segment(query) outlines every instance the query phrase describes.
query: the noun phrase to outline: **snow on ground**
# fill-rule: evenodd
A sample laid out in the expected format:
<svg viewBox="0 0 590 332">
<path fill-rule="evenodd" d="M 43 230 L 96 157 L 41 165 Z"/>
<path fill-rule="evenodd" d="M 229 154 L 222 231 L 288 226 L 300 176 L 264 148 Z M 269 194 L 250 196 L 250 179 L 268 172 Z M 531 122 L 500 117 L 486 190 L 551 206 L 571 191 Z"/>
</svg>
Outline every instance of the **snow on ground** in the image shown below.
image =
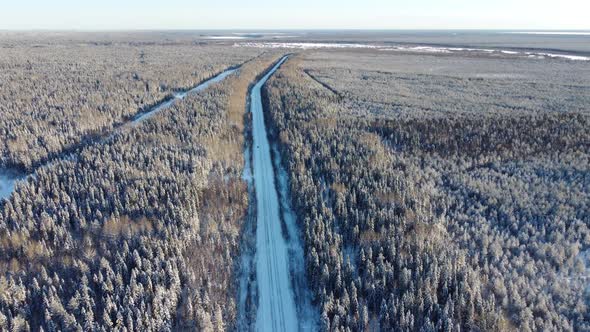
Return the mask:
<svg viewBox="0 0 590 332">
<path fill-rule="evenodd" d="M 525 52 L 513 50 L 492 49 L 478 48 L 452 47 L 426 46 L 407 46 L 399 45 L 393 46 L 373 44 L 351 43 L 324 43 L 302 42 L 242 42 L 234 44 L 234 47 L 274 48 L 293 49 L 313 49 L 334 48 L 343 49 L 341 48 L 356 49 L 373 49 L 381 51 L 396 52 L 425 53 L 430 53 L 434 54 L 439 53 L 451 54 L 458 53 L 481 53 L 493 55 L 510 55 L 525 58 L 543 59 L 548 58 L 561 59 L 577 61 L 590 61 L 590 56 L 586 56 L 565 54 L 540 52 Z"/>
<path fill-rule="evenodd" d="M 234 44 L 234 47 L 243 47 L 266 48 L 277 48 L 300 49 L 307 49 L 330 48 L 371 48 L 378 49 L 382 46 L 368 44 L 348 43 L 323 43 L 301 42 L 244 42 Z"/>
<path fill-rule="evenodd" d="M 504 32 L 507 34 L 518 34 L 539 35 L 564 35 L 583 36 L 590 36 L 590 31 L 525 31 L 517 32 L 519 31 L 515 32 Z"/>
<path fill-rule="evenodd" d="M 275 169 L 277 173 L 278 188 L 279 192 L 282 216 L 284 221 L 289 239 L 288 243 L 290 270 L 299 320 L 299 331 L 314 331 L 318 330 L 319 322 L 319 311 L 311 302 L 312 294 L 307 282 L 303 246 L 300 236 L 301 233 L 297 223 L 296 216 L 291 207 L 288 175 L 281 163 L 280 154 L 276 144 L 271 144 L 273 151 Z"/>
<path fill-rule="evenodd" d="M 229 40 L 244 39 L 248 39 L 251 37 L 243 36 L 205 36 L 207 37 L 202 37 L 206 39 L 225 40 Z"/>
<path fill-rule="evenodd" d="M 574 287 L 574 289 L 584 292 L 586 297 L 590 297 L 590 248 L 580 251 L 574 258 L 575 262 L 573 266 L 559 269 L 556 275 L 545 274 L 541 277 L 556 278 L 552 282 L 569 288 Z"/>
<path fill-rule="evenodd" d="M 205 39 L 220 40 L 239 40 L 256 39 L 263 38 L 272 39 L 293 38 L 301 35 L 295 34 L 289 34 L 277 32 L 235 32 L 230 34 L 224 35 L 216 35 L 202 36 L 201 38 Z"/>
<path fill-rule="evenodd" d="M 586 285 L 585 292 L 589 294 L 590 296 L 590 249 L 587 249 L 579 254 L 579 258 L 581 261 L 584 267 L 582 278 L 586 283 Z"/>
<path fill-rule="evenodd" d="M 587 61 L 590 60 L 590 57 L 583 56 L 569 55 L 563 54 L 543 53 L 535 53 L 528 52 L 524 53 L 526 54 L 533 57 L 541 58 L 541 59 L 545 57 L 556 58 L 561 58 L 571 60 L 583 61 Z"/>
<path fill-rule="evenodd" d="M 251 167 L 251 153 L 250 148 L 248 148 L 244 149 L 244 167 L 242 175 L 242 179 L 248 183 L 249 185 L 253 183 L 253 179 Z"/>
<path fill-rule="evenodd" d="M 256 191 L 257 213 L 256 244 L 256 273 L 258 289 L 258 308 L 256 322 L 256 331 L 297 331 L 299 326 L 293 292 L 291 288 L 287 244 L 281 230 L 281 226 L 278 194 L 275 185 L 274 171 L 271 158 L 270 147 L 265 126 L 261 97 L 261 88 L 269 77 L 286 59 L 286 56 L 278 63 L 253 87 L 250 97 L 251 102 L 250 107 L 253 117 L 253 158 L 254 180 Z"/>
<path fill-rule="evenodd" d="M 191 93 L 195 93 L 207 89 L 210 85 L 221 81 L 234 72 L 238 69 L 229 69 L 214 77 L 209 79 L 205 81 L 193 88 L 187 91 L 175 93 L 171 99 L 161 103 L 152 108 L 148 111 L 137 115 L 130 123 L 135 124 L 142 122 L 156 114 L 161 111 L 170 107 L 175 101 L 179 99 L 183 99 L 187 94 Z"/>
<path fill-rule="evenodd" d="M 19 179 L 11 173 L 0 170 L 0 201 L 6 198 L 6 199 L 10 196 L 14 189 L 16 182 Z"/>
<path fill-rule="evenodd" d="M 176 100 L 183 99 L 188 93 L 195 93 L 207 89 L 210 85 L 221 81 L 236 71 L 238 69 L 229 69 L 206 81 L 187 91 L 175 93 L 172 99 L 163 102 L 153 107 L 146 112 L 139 114 L 123 126 L 131 124 L 132 125 L 140 123 L 153 116 L 159 112 L 173 105 Z M 25 178 L 33 174 L 19 176 L 7 171 L 0 169 L 0 200 L 7 198 L 12 194 L 17 180 Z M 73 160 L 77 157 L 71 153 L 67 153 L 60 156 L 59 160 Z M 101 142 L 110 139 L 116 132 L 116 131 L 99 141 Z M 43 166 L 51 164 L 50 162 Z"/>
<path fill-rule="evenodd" d="M 476 48 L 441 47 L 417 46 L 409 47 L 397 46 L 399 47 L 382 48 L 379 50 L 386 51 L 402 51 L 422 53 L 453 53 L 464 52 L 494 54 L 501 54 L 533 58 L 540 59 L 544 59 L 545 57 L 581 61 L 590 61 L 590 57 L 586 56 L 573 55 L 553 53 L 535 52 L 521 52 L 513 50 L 490 49 Z"/>
<path fill-rule="evenodd" d="M 237 331 L 250 331 L 252 323 L 255 317 L 251 317 L 252 308 L 250 307 L 256 297 L 256 288 L 254 276 L 255 271 L 254 262 L 255 247 L 256 243 L 251 239 L 255 239 L 255 226 L 253 218 L 255 211 L 255 206 L 251 204 L 255 201 L 254 195 L 255 195 L 251 164 L 251 147 L 247 146 L 244 150 L 244 159 L 245 163 L 242 175 L 242 179 L 247 183 L 250 204 L 248 210 L 248 214 L 241 232 L 241 255 L 240 266 L 238 272 L 238 292 L 237 296 L 238 300 L 237 307 L 238 311 L 237 322 Z M 251 299 L 250 303 L 247 298 Z"/>
</svg>

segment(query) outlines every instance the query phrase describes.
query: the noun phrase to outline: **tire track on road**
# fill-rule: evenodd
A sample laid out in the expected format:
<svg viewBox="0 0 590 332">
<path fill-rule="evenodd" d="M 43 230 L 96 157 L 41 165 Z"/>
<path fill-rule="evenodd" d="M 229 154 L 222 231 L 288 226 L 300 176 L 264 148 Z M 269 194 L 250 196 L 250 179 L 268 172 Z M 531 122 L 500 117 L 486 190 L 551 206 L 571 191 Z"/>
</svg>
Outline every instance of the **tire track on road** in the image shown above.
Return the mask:
<svg viewBox="0 0 590 332">
<path fill-rule="evenodd" d="M 253 139 L 253 158 L 254 182 L 256 190 L 257 214 L 256 245 L 256 271 L 259 299 L 256 323 L 256 331 L 297 331 L 298 323 L 296 309 L 289 271 L 288 260 L 288 247 L 282 233 L 278 195 L 275 183 L 275 177 L 267 134 L 265 126 L 261 94 L 261 88 L 269 78 L 288 57 L 285 56 L 265 75 L 252 87 L 250 109 L 253 119 L 252 123 Z"/>
</svg>

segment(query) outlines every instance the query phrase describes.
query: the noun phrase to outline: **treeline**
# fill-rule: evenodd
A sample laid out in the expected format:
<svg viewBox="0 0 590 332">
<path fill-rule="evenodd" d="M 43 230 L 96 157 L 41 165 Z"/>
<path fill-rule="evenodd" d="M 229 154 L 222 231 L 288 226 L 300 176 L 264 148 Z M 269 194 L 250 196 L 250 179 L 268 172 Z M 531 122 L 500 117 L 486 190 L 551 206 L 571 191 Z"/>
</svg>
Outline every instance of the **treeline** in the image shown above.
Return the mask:
<svg viewBox="0 0 590 332">
<path fill-rule="evenodd" d="M 171 96 L 176 91 L 190 88 L 202 81 L 232 66 L 236 66 L 257 55 L 258 51 L 211 45 L 196 45 L 189 41 L 171 44 L 163 40 L 148 44 L 133 44 L 129 40 L 115 44 L 70 42 L 50 43 L 52 39 L 48 37 L 48 44 L 35 45 L 26 40 L 10 47 L 3 47 L 0 55 L 0 168 L 12 168 L 28 172 L 84 140 L 109 130 L 119 123 Z"/>
<path fill-rule="evenodd" d="M 84 148 L 76 159 L 59 161 L 39 170 L 25 182 L 19 184 L 11 197 L 3 204 L 0 216 L 0 330 L 41 330 L 47 331 L 76 330 L 124 330 L 133 331 L 192 330 L 213 331 L 232 330 L 236 317 L 235 257 L 239 257 L 239 235 L 248 204 L 247 185 L 242 181 L 245 108 L 248 83 L 277 57 L 268 56 L 249 62 L 236 74 L 200 93 L 187 96 L 173 106 L 137 126 L 125 128 L 103 143 Z"/>
<path fill-rule="evenodd" d="M 558 79 L 534 89 L 517 90 L 526 96 L 492 97 L 507 81 L 488 79 L 471 80 L 444 75 L 407 73 L 408 67 L 395 67 L 378 56 L 314 54 L 290 60 L 269 81 L 264 92 L 270 132 L 277 141 L 290 174 L 291 194 L 305 242 L 307 273 L 321 312 L 321 329 L 326 331 L 375 330 L 457 331 L 462 330 L 590 330 L 587 291 L 590 211 L 587 202 L 590 198 L 589 135 L 586 129 L 590 119 L 584 94 L 590 91 L 588 81 L 575 88 Z M 533 101 L 548 88 L 552 95 L 577 96 L 554 100 L 551 109 Z M 477 97 L 465 91 L 479 91 L 497 104 L 478 103 Z M 531 106 L 525 110 L 513 106 L 525 98 Z M 464 102 L 450 102 L 464 93 Z M 392 63 L 405 63 L 406 59 L 394 59 Z M 438 57 L 430 60 L 440 66 Z"/>
</svg>

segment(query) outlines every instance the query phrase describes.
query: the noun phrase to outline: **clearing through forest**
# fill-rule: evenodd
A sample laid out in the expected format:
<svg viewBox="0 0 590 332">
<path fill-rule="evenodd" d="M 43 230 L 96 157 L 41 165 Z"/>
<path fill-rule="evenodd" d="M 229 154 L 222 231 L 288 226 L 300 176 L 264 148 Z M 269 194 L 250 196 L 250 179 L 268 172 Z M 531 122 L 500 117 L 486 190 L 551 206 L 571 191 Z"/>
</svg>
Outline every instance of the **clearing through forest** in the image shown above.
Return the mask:
<svg viewBox="0 0 590 332">
<path fill-rule="evenodd" d="M 237 68 L 231 67 L 216 75 L 200 83 L 191 89 L 177 92 L 169 98 L 144 111 L 138 113 L 131 119 L 122 123 L 117 126 L 107 134 L 85 140 L 78 146 L 73 147 L 62 153 L 56 158 L 54 158 L 45 164 L 40 166 L 40 168 L 56 160 L 60 160 L 77 152 L 81 148 L 90 144 L 103 141 L 112 137 L 119 129 L 132 125 L 136 125 L 144 121 L 163 110 L 168 108 L 173 105 L 175 101 L 183 99 L 187 94 L 200 92 L 206 89 L 212 84 L 220 82 L 237 70 Z M 0 200 L 9 198 L 15 188 L 16 181 L 25 179 L 34 172 L 30 174 L 23 174 L 13 170 L 9 170 L 0 168 Z"/>
<path fill-rule="evenodd" d="M 265 126 L 261 94 L 262 87 L 269 78 L 288 57 L 283 57 L 269 72 L 258 81 L 252 89 L 250 96 L 250 109 L 253 119 L 253 172 L 256 191 L 257 213 L 256 244 L 256 274 L 259 298 L 256 322 L 256 331 L 295 331 L 299 328 L 293 292 L 291 288 L 288 261 L 288 247 L 281 230 L 279 199 L 275 183 L 275 176 L 272 162 L 270 146 Z"/>
</svg>

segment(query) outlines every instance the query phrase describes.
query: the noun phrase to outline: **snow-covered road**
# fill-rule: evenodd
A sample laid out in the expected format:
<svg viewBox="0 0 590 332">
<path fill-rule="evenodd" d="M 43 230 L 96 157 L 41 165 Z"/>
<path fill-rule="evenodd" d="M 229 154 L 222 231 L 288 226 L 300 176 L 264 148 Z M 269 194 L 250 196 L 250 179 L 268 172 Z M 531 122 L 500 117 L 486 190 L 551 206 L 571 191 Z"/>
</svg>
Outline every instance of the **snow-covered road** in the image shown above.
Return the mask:
<svg viewBox="0 0 590 332">
<path fill-rule="evenodd" d="M 275 184 L 275 177 L 264 119 L 261 97 L 261 88 L 268 79 L 287 58 L 283 57 L 251 90 L 250 101 L 250 108 L 253 118 L 253 158 L 254 182 L 256 190 L 257 208 L 256 253 L 256 273 L 259 297 L 256 324 L 256 331 L 296 331 L 298 326 L 296 306 L 290 280 L 288 261 L 288 250 L 286 241 L 282 235 L 280 218 L 279 201 L 277 190 Z"/>
<path fill-rule="evenodd" d="M 237 68 L 229 68 L 224 71 L 200 83 L 189 90 L 175 93 L 171 98 L 153 106 L 146 111 L 139 113 L 133 118 L 126 122 L 116 126 L 109 134 L 105 134 L 102 138 L 95 139 L 90 142 L 86 142 L 80 145 L 83 146 L 94 143 L 100 143 L 110 139 L 120 130 L 125 127 L 132 125 L 136 125 L 148 119 L 161 111 L 170 107 L 178 100 L 183 99 L 186 95 L 199 92 L 205 90 L 213 84 L 220 82 L 238 70 Z M 32 174 L 23 174 L 0 168 L 0 200 L 9 198 L 13 191 L 17 180 L 22 180 Z M 71 152 L 63 153 L 42 166 L 48 165 L 54 161 L 74 157 L 77 152 Z"/>
<path fill-rule="evenodd" d="M 131 121 L 131 123 L 136 124 L 141 122 L 151 117 L 157 113 L 163 110 L 168 108 L 173 105 L 176 100 L 182 99 L 188 94 L 194 93 L 202 91 L 206 89 L 212 84 L 218 83 L 225 79 L 229 75 L 234 73 L 238 69 L 230 68 L 211 78 L 206 80 L 189 90 L 175 93 L 172 98 L 166 101 L 160 103 L 150 109 L 146 112 L 136 115 Z"/>
</svg>

